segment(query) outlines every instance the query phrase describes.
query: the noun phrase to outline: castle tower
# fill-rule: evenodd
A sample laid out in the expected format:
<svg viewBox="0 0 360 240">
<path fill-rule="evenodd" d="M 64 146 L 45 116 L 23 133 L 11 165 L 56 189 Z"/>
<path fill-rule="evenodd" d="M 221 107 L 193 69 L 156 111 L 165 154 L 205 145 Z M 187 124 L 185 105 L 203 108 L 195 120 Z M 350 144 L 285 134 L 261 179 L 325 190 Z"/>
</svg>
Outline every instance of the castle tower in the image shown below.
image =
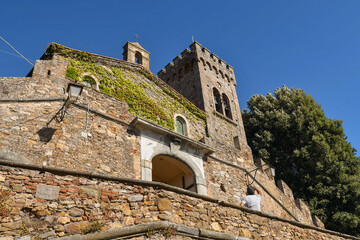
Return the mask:
<svg viewBox="0 0 360 240">
<path fill-rule="evenodd" d="M 130 62 L 137 63 L 143 66 L 148 69 L 149 69 L 149 60 L 150 62 L 149 55 L 150 53 L 143 48 L 138 42 L 127 42 L 123 47 L 124 51 L 123 52 L 123 59 Z"/>
<path fill-rule="evenodd" d="M 158 76 L 181 94 L 207 113 L 207 128 L 209 140 L 218 147 L 227 143 L 231 143 L 236 149 L 250 151 L 247 143 L 240 110 L 239 104 L 235 87 L 236 83 L 233 67 L 229 65 L 224 61 L 197 42 L 194 42 L 190 45 L 190 49 L 186 49 L 170 63 L 165 66 L 165 68 L 158 72 Z"/>
</svg>

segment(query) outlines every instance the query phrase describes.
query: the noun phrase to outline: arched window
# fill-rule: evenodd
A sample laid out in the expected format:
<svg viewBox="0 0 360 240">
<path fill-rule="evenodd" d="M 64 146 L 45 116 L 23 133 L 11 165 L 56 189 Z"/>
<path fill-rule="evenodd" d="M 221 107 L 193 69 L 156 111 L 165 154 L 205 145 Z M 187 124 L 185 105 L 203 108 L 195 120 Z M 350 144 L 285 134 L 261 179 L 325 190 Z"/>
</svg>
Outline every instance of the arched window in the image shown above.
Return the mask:
<svg viewBox="0 0 360 240">
<path fill-rule="evenodd" d="M 232 115 L 231 111 L 230 102 L 228 98 L 224 93 L 222 96 L 222 97 L 224 104 L 225 116 L 231 119 L 232 119 Z"/>
<path fill-rule="evenodd" d="M 94 78 L 88 75 L 85 75 L 83 78 L 83 84 L 89 87 L 93 87 L 96 86 L 96 82 Z"/>
<path fill-rule="evenodd" d="M 176 132 L 183 135 L 186 135 L 186 124 L 185 120 L 182 117 L 178 116 L 176 118 Z"/>
<path fill-rule="evenodd" d="M 213 88 L 213 93 L 214 97 L 215 107 L 216 111 L 222 114 L 223 114 L 222 104 L 221 97 L 219 91 L 215 88 Z"/>
<path fill-rule="evenodd" d="M 152 181 L 162 182 L 174 186 L 188 190 L 193 192 L 197 192 L 195 180 L 195 176 L 193 172 L 190 167 L 183 162 L 179 160 L 166 155 L 156 155 L 152 160 Z"/>
<path fill-rule="evenodd" d="M 135 62 L 139 64 L 142 64 L 142 54 L 141 53 L 137 51 L 135 54 Z"/>
</svg>

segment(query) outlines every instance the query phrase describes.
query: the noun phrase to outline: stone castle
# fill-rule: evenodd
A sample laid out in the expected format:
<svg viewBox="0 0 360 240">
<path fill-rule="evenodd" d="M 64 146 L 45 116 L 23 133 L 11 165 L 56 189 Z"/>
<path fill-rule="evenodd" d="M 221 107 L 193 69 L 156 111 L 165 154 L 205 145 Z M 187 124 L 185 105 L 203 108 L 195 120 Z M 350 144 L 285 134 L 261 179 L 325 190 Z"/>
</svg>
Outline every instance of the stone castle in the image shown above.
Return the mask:
<svg viewBox="0 0 360 240">
<path fill-rule="evenodd" d="M 254 160 L 247 142 L 236 91 L 236 80 L 233 68 L 198 42 L 194 42 L 155 76 L 149 71 L 150 55 L 139 43 L 127 42 L 124 47 L 123 60 L 116 59 L 73 49 L 52 42 L 43 55 L 26 77 L 0 77 L 0 84 L 0 239 L 240 239 L 353 239 L 357 238 L 325 229 L 323 224 L 316 216 L 312 216 L 307 205 L 299 199 L 294 199 L 291 189 L 281 180 L 275 182 L 273 168 L 260 159 Z M 263 191 L 261 213 L 239 206 L 249 183 L 255 185 Z"/>
</svg>

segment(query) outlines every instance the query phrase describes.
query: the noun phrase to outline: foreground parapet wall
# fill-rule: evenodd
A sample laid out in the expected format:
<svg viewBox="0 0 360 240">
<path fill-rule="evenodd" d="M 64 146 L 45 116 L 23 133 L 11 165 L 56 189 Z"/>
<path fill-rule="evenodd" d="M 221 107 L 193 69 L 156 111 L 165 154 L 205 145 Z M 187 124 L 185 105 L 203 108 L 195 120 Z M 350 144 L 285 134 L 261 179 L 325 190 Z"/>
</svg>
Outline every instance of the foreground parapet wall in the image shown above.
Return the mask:
<svg viewBox="0 0 360 240">
<path fill-rule="evenodd" d="M 111 178 L 104 175 L 89 174 L 78 172 L 65 171 L 60 169 L 40 167 L 38 169 L 33 165 L 24 166 L 22 168 L 2 166 L 0 172 L 1 191 L 4 198 L 1 210 L 2 218 L 0 228 L 1 236 L 38 236 L 45 239 L 70 235 L 83 234 L 110 229 L 120 229 L 126 226 L 134 226 L 147 223 L 165 221 L 203 230 L 207 230 L 254 239 L 294 239 L 359 239 L 354 237 L 303 224 L 262 213 L 249 210 L 245 208 L 164 184 L 123 178 Z M 143 233 L 144 239 L 153 239 L 150 233 Z M 175 235 L 176 228 L 168 230 Z M 3 161 L 1 165 L 12 165 Z M 215 237 L 210 239 L 220 239 Z"/>
</svg>

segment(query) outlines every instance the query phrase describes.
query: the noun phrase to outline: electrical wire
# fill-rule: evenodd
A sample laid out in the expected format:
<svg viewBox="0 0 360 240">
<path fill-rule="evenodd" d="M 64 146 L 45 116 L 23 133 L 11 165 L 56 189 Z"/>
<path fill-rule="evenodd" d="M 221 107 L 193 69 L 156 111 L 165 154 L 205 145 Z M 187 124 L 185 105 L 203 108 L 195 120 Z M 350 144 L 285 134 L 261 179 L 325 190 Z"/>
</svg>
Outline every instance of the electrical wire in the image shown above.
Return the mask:
<svg viewBox="0 0 360 240">
<path fill-rule="evenodd" d="M 0 40 L 1 39 L 8 45 L 16 52 L 24 59 L 30 64 L 33 66 L 35 65 L 32 63 L 19 52 L 9 43 L 3 38 L 0 36 Z"/>
</svg>

